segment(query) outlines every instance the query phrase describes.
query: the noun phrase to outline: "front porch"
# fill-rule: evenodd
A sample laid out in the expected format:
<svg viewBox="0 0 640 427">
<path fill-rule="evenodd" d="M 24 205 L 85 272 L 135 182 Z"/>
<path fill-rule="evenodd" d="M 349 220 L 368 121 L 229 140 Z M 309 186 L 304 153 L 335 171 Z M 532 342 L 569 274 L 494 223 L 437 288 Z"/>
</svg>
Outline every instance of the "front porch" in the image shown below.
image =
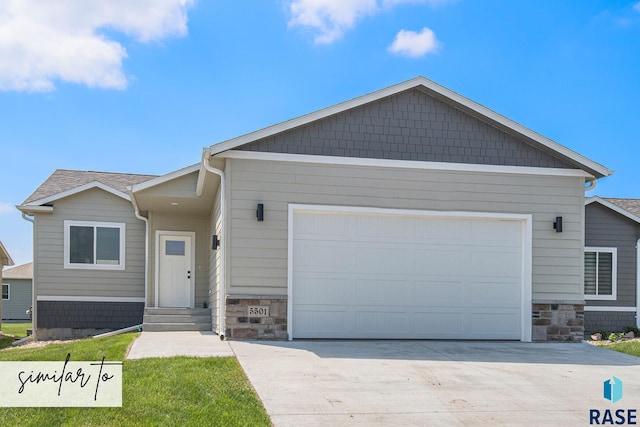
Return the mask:
<svg viewBox="0 0 640 427">
<path fill-rule="evenodd" d="M 212 331 L 212 325 L 211 310 L 207 308 L 166 308 L 148 307 L 144 309 L 143 330 L 149 332 L 180 331 Z"/>
</svg>

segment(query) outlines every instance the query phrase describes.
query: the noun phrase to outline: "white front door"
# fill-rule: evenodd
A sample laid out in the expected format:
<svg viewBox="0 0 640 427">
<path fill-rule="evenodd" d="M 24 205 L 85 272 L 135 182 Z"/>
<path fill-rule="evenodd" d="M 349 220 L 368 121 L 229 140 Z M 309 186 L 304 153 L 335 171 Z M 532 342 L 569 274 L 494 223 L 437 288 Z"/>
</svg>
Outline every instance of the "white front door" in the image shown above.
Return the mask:
<svg viewBox="0 0 640 427">
<path fill-rule="evenodd" d="M 180 234 L 160 234 L 158 241 L 159 264 L 158 273 L 158 303 L 159 307 L 192 307 L 192 290 L 195 276 L 192 264 L 192 236 Z"/>
</svg>

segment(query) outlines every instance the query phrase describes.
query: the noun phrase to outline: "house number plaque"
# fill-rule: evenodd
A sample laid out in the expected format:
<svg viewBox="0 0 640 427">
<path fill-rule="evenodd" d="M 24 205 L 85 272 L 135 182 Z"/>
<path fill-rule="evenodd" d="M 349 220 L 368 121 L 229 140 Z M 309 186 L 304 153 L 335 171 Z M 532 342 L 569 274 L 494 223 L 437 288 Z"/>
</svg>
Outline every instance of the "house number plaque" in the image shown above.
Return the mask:
<svg viewBox="0 0 640 427">
<path fill-rule="evenodd" d="M 269 306 L 248 306 L 248 316 L 251 317 L 269 317 Z"/>
</svg>

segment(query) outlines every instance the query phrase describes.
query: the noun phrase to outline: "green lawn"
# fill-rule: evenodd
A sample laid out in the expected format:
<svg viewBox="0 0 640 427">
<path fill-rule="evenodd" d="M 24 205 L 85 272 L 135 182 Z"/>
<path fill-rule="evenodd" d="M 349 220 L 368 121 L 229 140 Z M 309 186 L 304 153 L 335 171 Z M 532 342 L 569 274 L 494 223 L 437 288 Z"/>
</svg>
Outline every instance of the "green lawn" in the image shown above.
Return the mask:
<svg viewBox="0 0 640 427">
<path fill-rule="evenodd" d="M 202 358 L 175 357 L 159 359 L 125 360 L 123 364 L 123 408 L 0 408 L 0 419 L 3 425 L 26 426 L 56 425 L 63 426 L 270 426 L 269 418 L 235 358 Z M 126 350 L 137 334 L 123 334 L 107 338 L 87 339 L 67 344 L 53 344 L 39 348 L 19 348 L 0 351 L 0 360 L 40 360 L 63 361 L 69 352 L 73 360 L 101 360 L 104 355 L 107 360 L 124 360 Z"/>
<path fill-rule="evenodd" d="M 28 322 L 16 323 L 4 321 L 2 324 L 2 333 L 6 335 L 10 335 L 16 338 L 22 338 L 26 336 L 26 330 L 32 328 L 32 323 Z"/>
<path fill-rule="evenodd" d="M 607 345 L 602 347 L 616 351 L 628 354 L 635 356 L 640 357 L 640 341 L 626 341 L 624 342 L 619 342 Z"/>
</svg>

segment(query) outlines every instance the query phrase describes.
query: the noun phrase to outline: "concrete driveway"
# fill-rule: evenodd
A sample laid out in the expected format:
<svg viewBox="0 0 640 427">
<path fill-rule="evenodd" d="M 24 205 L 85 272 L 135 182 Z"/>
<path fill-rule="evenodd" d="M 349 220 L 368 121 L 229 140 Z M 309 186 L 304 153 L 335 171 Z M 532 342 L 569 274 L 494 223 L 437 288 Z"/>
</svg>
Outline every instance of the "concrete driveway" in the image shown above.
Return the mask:
<svg viewBox="0 0 640 427">
<path fill-rule="evenodd" d="M 546 425 L 579 426 L 589 425 L 589 409 L 599 409 L 603 414 L 606 409 L 640 409 L 640 358 L 594 347 L 587 344 L 403 341 L 328 341 L 248 342 L 230 341 L 232 348 L 276 426 L 378 425 L 391 426 L 523 425 L 540 426 Z M 603 398 L 603 382 L 615 375 L 624 382 L 624 398 L 614 404 Z"/>
</svg>

